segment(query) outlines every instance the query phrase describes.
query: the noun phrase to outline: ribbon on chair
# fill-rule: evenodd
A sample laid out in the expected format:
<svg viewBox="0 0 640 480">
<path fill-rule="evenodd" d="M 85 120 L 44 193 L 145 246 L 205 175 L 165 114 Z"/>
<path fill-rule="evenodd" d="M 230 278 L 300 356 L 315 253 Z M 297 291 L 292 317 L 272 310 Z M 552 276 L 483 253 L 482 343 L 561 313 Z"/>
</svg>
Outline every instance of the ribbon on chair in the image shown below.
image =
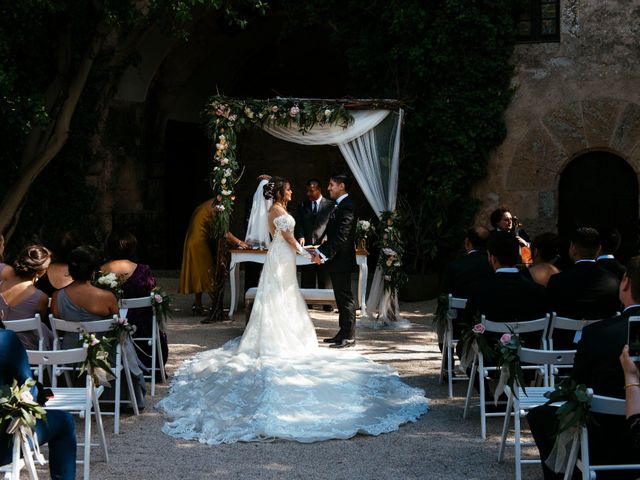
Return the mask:
<svg viewBox="0 0 640 480">
<path fill-rule="evenodd" d="M 33 452 L 36 459 L 41 466 L 47 463 L 40 451 L 37 439 L 37 435 L 29 426 L 25 424 L 22 418 L 14 418 L 7 428 L 6 432 L 10 435 L 14 435 L 14 441 L 18 441 L 22 444 L 23 455 L 26 461 L 31 461 L 29 454 L 29 444 L 31 444 L 33 448 Z"/>
<path fill-rule="evenodd" d="M 498 383 L 494 391 L 494 405 L 497 406 L 499 397 L 504 393 L 504 388 L 507 383 L 510 376 L 510 370 L 508 364 L 504 364 L 500 369 L 500 375 Z M 511 392 L 514 394 L 515 396 L 515 392 Z"/>
<path fill-rule="evenodd" d="M 573 441 L 578 431 L 578 427 L 572 427 L 561 432 L 556 436 L 556 440 L 552 449 L 549 455 L 545 461 L 545 464 L 552 470 L 557 473 L 562 473 L 566 472 L 570 458 L 570 449 L 573 443 Z"/>
</svg>

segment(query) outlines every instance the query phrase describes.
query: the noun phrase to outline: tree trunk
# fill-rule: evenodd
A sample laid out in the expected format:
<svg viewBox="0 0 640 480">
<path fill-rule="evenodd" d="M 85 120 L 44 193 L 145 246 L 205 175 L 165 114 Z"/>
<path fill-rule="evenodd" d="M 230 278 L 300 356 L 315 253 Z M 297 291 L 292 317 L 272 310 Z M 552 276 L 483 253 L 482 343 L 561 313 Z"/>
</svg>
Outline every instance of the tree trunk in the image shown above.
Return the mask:
<svg viewBox="0 0 640 480">
<path fill-rule="evenodd" d="M 205 321 L 206 323 L 230 320 L 228 313 L 223 310 L 225 285 L 228 272 L 228 248 L 226 240 L 224 236 L 216 240 L 216 254 L 214 260 L 214 265 L 212 265 L 211 274 L 212 281 L 210 295 L 212 302 L 212 306 L 209 315 Z"/>
<path fill-rule="evenodd" d="M 39 138 L 38 146 L 28 143 L 25 148 L 29 149 L 31 158 L 24 158 L 17 177 L 9 188 L 0 205 L 0 233 L 6 230 L 12 222 L 24 200 L 33 182 L 49 163 L 60 151 L 68 139 L 71 120 L 75 111 L 93 65 L 95 56 L 102 44 L 103 34 L 99 32 L 92 41 L 85 55 L 80 62 L 74 77 L 71 82 L 61 107 L 45 131 L 50 130 L 50 134 Z"/>
</svg>

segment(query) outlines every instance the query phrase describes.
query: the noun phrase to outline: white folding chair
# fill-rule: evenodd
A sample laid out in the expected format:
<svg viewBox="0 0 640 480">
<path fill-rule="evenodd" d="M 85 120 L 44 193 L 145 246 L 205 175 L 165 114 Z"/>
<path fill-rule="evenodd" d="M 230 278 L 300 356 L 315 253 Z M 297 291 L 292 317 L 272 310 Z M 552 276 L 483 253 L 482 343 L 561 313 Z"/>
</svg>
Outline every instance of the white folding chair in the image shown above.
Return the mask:
<svg viewBox="0 0 640 480">
<path fill-rule="evenodd" d="M 3 320 L 3 323 L 6 329 L 17 333 L 26 332 L 36 332 L 38 337 L 38 350 L 44 350 L 44 338 L 40 314 L 36 313 L 34 317 L 14 320 Z"/>
<path fill-rule="evenodd" d="M 476 374 L 478 375 L 480 396 L 481 432 L 482 439 L 486 439 L 486 417 L 500 417 L 506 414 L 501 412 L 489 413 L 486 412 L 486 400 L 484 379 L 488 376 L 489 372 L 498 370 L 498 366 L 485 366 L 483 353 L 480 350 L 475 356 L 473 362 L 468 387 L 463 418 L 467 418 L 473 389 L 473 381 Z M 550 320 L 550 316 L 548 313 L 545 317 L 538 319 L 528 321 L 514 322 L 494 322 L 486 319 L 484 315 L 481 316 L 481 322 L 485 328 L 485 335 L 488 333 L 509 333 L 520 334 L 541 332 L 541 342 L 543 349 L 546 348 L 546 336 L 548 327 Z M 528 369 L 525 365 L 524 369 Z"/>
<path fill-rule="evenodd" d="M 467 381 L 469 377 L 463 376 L 454 378 L 453 374 L 454 372 L 454 351 L 459 339 L 453 339 L 453 320 L 457 319 L 460 312 L 466 308 L 467 299 L 454 297 L 450 294 L 448 295 L 447 326 L 444 333 L 443 344 L 443 350 L 441 366 L 440 383 L 443 383 L 444 376 L 446 371 L 448 382 L 448 394 L 450 399 L 453 398 L 453 381 Z"/>
<path fill-rule="evenodd" d="M 129 310 L 139 308 L 151 307 L 152 312 L 152 333 L 151 337 L 137 337 L 133 338 L 133 342 L 145 342 L 150 345 L 152 350 L 151 355 L 151 367 L 149 375 L 144 375 L 145 379 L 150 378 L 151 384 L 151 397 L 155 396 L 156 375 L 156 371 L 160 371 L 162 382 L 166 384 L 166 373 L 164 367 L 164 360 L 162 352 L 160 335 L 155 310 L 153 307 L 152 294 L 150 296 L 137 298 L 123 299 L 120 300 L 120 308 Z"/>
<path fill-rule="evenodd" d="M 3 480 L 20 480 L 20 473 L 22 469 L 26 467 L 30 480 L 38 480 L 38 476 L 36 470 L 32 451 L 28 441 L 20 432 L 15 432 L 13 436 L 12 461 L 6 465 L 0 466 L 0 474 L 4 473 Z"/>
<path fill-rule="evenodd" d="M 581 332 L 584 327 L 590 324 L 600 321 L 600 319 L 591 320 L 577 319 L 559 316 L 554 312 L 552 316 L 548 332 L 548 343 L 549 349 L 553 350 L 554 346 L 553 341 L 553 335 L 554 331 L 561 330 L 577 332 Z"/>
<path fill-rule="evenodd" d="M 114 400 L 104 400 L 103 403 L 114 403 L 114 412 L 105 412 L 104 415 L 114 415 L 114 433 L 119 435 L 120 416 L 121 396 L 121 381 L 122 371 L 124 371 L 129 393 L 130 399 L 123 402 L 131 404 L 135 415 L 139 415 L 139 411 L 134 392 L 133 384 L 126 355 L 122 355 L 122 350 L 120 344 L 118 343 L 115 350 L 115 364 L 113 368 L 115 376 L 115 391 Z M 83 329 L 89 333 L 99 334 L 108 332 L 111 328 L 118 320 L 117 314 L 111 319 L 86 322 L 71 322 L 60 319 L 50 315 L 49 317 L 51 326 L 56 340 L 54 347 L 57 348 L 58 341 L 65 332 L 78 333 Z"/>
<path fill-rule="evenodd" d="M 590 460 L 588 441 L 588 428 L 584 425 L 578 431 L 574 437 L 569 456 L 569 467 L 565 473 L 564 479 L 567 480 L 572 477 L 574 465 L 581 471 L 583 480 L 596 480 L 597 472 L 604 471 L 617 471 L 640 470 L 640 463 L 636 464 L 622 464 L 616 465 L 607 464 L 593 465 Z M 592 389 L 587 389 L 587 394 L 591 399 L 591 403 L 590 412 L 604 414 L 621 416 L 625 416 L 625 400 L 597 395 L 594 395 Z M 580 452 L 580 458 L 577 457 Z"/>
<path fill-rule="evenodd" d="M 102 386 L 94 386 L 91 376 L 86 374 L 85 387 L 57 387 L 56 382 L 57 375 L 53 375 L 51 388 L 54 396 L 48 400 L 45 406 L 45 410 L 61 410 L 77 415 L 84 420 L 84 442 L 77 445 L 83 446 L 83 460 L 76 463 L 83 464 L 83 479 L 90 480 L 91 426 L 91 416 L 94 415 L 99 436 L 99 443 L 102 448 L 105 462 L 109 461 L 106 439 L 103 426 L 100 408 L 98 400 L 104 389 Z M 39 351 L 26 350 L 30 364 L 39 367 L 39 381 L 43 382 L 42 366 L 52 366 L 54 371 L 62 366 L 71 366 L 85 362 L 87 355 L 87 347 L 79 348 L 65 350 Z"/>
<path fill-rule="evenodd" d="M 508 399 L 501 440 L 498 455 L 498 462 L 503 461 L 511 414 L 514 418 L 515 475 L 516 480 L 521 480 L 521 464 L 527 464 L 540 463 L 540 459 L 522 459 L 521 452 L 521 419 L 530 410 L 546 403 L 548 399 L 543 395 L 547 392 L 554 390 L 554 375 L 555 367 L 559 365 L 573 365 L 576 350 L 560 351 L 544 350 L 521 348 L 519 352 L 520 361 L 525 364 L 538 366 L 543 372 L 543 387 L 527 387 L 525 392 L 521 387 L 517 386 L 514 393 L 507 385 L 504 389 Z"/>
</svg>

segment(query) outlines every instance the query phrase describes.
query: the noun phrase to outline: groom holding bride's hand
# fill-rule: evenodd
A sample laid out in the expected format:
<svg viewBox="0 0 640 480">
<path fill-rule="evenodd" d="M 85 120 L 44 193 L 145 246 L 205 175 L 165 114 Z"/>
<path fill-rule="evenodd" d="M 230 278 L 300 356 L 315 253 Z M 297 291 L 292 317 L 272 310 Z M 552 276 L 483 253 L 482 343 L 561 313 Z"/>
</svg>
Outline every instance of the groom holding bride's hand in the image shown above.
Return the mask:
<svg viewBox="0 0 640 480">
<path fill-rule="evenodd" d="M 352 273 L 356 264 L 354 241 L 356 218 L 354 205 L 349 196 L 348 192 L 352 183 L 351 178 L 345 174 L 331 175 L 328 187 L 329 197 L 336 202 L 323 236 L 326 240 L 316 251 L 311 261 L 317 264 L 326 262 L 331 279 L 339 313 L 339 323 L 340 329 L 334 337 L 323 341 L 331 344 L 331 348 L 342 348 L 355 346 L 355 312 L 356 308 L 355 299 L 352 289 Z"/>
</svg>

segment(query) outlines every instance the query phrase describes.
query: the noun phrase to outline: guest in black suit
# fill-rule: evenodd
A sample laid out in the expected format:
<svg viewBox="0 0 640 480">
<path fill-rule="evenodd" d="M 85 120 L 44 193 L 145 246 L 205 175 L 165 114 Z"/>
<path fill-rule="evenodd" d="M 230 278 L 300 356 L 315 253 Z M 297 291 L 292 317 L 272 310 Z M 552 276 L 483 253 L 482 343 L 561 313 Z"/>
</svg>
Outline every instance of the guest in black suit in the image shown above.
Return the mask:
<svg viewBox="0 0 640 480">
<path fill-rule="evenodd" d="M 356 306 L 355 299 L 352 289 L 352 273 L 356 266 L 355 243 L 355 230 L 356 220 L 355 207 L 349 196 L 349 192 L 352 182 L 351 178 L 345 174 L 332 175 L 329 182 L 328 191 L 331 199 L 335 201 L 335 205 L 330 215 L 326 230 L 323 236 L 327 239 L 317 250 L 314 261 L 318 265 L 323 261 L 327 263 L 339 312 L 339 320 L 340 330 L 333 338 L 325 339 L 324 343 L 332 343 L 331 347 L 336 348 L 350 347 L 355 345 L 355 314 Z"/>
<path fill-rule="evenodd" d="M 571 376 L 578 384 L 583 384 L 593 389 L 595 394 L 624 399 L 624 373 L 619 360 L 619 355 L 627 341 L 629 317 L 640 315 L 640 255 L 629 260 L 626 273 L 619 287 L 619 299 L 625 307 L 622 315 L 591 324 L 583 329 L 581 339 L 578 343 L 574 366 Z M 631 449 L 631 444 L 625 418 L 605 415 L 594 415 L 594 421 L 589 426 L 589 453 L 594 463 L 637 463 Z M 553 446 L 557 429 L 556 407 L 539 407 L 530 411 L 527 417 L 542 459 L 547 458 Z M 607 476 L 606 472 L 599 472 L 597 478 L 636 479 L 640 472 L 633 473 L 613 472 Z M 562 478 L 543 464 L 544 479 Z"/>
<path fill-rule="evenodd" d="M 495 274 L 479 282 L 472 287 L 464 314 L 465 323 L 472 326 L 482 314 L 489 320 L 499 322 L 509 322 L 533 320 L 544 317 L 549 311 L 548 299 L 546 289 L 523 276 L 516 267 L 519 257 L 519 243 L 515 236 L 506 232 L 493 232 L 489 237 L 488 242 L 489 260 Z M 538 335 L 523 335 L 523 342 L 531 348 L 538 348 L 540 339 Z"/>
<path fill-rule="evenodd" d="M 301 245 L 319 245 L 322 235 L 326 229 L 334 202 L 322 196 L 319 179 L 311 179 L 306 182 L 306 195 L 307 199 L 299 204 L 295 213 L 296 223 L 294 235 Z M 301 266 L 301 288 L 331 288 L 331 282 L 327 266 L 323 264 L 319 265 L 314 265 Z M 324 305 L 325 311 L 332 311 L 331 305 Z"/>
<path fill-rule="evenodd" d="M 490 233 L 488 241 L 489 261 L 495 273 L 472 286 L 463 318 L 466 325 L 473 325 L 483 314 L 489 320 L 497 322 L 509 322 L 533 320 L 544 317 L 549 311 L 547 293 L 545 288 L 522 275 L 516 266 L 519 261 L 519 242 L 513 234 L 500 231 Z M 521 338 L 525 346 L 532 348 L 539 348 L 541 339 L 540 334 L 523 334 Z M 499 340 L 500 334 L 486 334 L 491 342 Z M 457 354 L 460 359 L 462 353 L 462 342 L 457 345 Z M 474 385 L 478 390 L 478 376 L 474 380 Z M 485 358 L 485 364 L 490 365 L 491 361 Z"/>
<path fill-rule="evenodd" d="M 612 273 L 621 280 L 625 272 L 625 268 L 614 256 L 621 244 L 621 235 L 617 228 L 601 228 L 597 230 L 600 232 L 601 246 L 600 254 L 596 260 L 598 265 Z"/>
<path fill-rule="evenodd" d="M 616 276 L 600 267 L 595 260 L 600 248 L 600 239 L 597 230 L 587 227 L 583 227 L 576 230 L 573 236 L 569 251 L 570 256 L 575 263 L 573 267 L 550 277 L 547 287 L 552 308 L 558 315 L 576 319 L 599 319 L 611 317 L 620 309 L 620 303 L 618 295 L 619 280 Z M 573 332 L 559 331 L 554 333 L 554 349 L 574 349 Z"/>
<path fill-rule="evenodd" d="M 445 294 L 451 294 L 455 297 L 468 299 L 470 288 L 473 284 L 486 278 L 492 275 L 493 273 L 486 250 L 486 246 L 489 235 L 489 230 L 481 226 L 474 226 L 468 230 L 464 240 L 464 245 L 465 255 L 447 264 L 443 277 L 442 286 L 442 292 Z"/>
</svg>

